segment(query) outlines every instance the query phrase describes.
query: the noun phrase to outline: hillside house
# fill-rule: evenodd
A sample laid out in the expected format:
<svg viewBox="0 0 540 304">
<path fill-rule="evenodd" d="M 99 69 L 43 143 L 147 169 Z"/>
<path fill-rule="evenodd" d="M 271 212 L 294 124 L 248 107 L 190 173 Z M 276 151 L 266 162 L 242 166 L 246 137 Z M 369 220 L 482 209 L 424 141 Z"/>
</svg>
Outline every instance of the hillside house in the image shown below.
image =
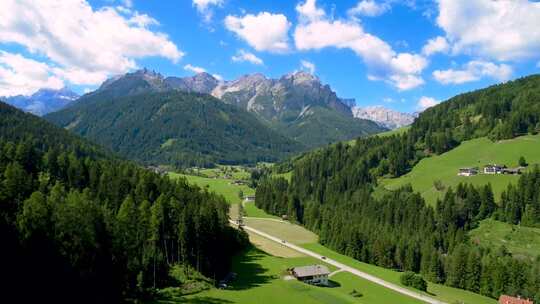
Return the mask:
<svg viewBox="0 0 540 304">
<path fill-rule="evenodd" d="M 478 173 L 478 168 L 460 168 L 458 174 L 458 176 L 470 176 L 477 175 Z"/>
<path fill-rule="evenodd" d="M 489 164 L 484 167 L 484 174 L 501 174 L 504 168 L 505 170 L 506 166 L 504 166 L 493 164 Z"/>
<path fill-rule="evenodd" d="M 308 266 L 296 267 L 291 270 L 291 274 L 300 281 L 310 284 L 314 285 L 323 286 L 328 286 L 328 277 L 330 272 L 326 266 L 322 265 L 310 265 Z"/>
<path fill-rule="evenodd" d="M 501 295 L 499 299 L 499 304 L 534 304 L 534 302 L 528 299 L 523 299 L 519 297 L 513 297 L 506 295 Z"/>
<path fill-rule="evenodd" d="M 250 196 L 245 196 L 244 198 L 244 202 L 254 202 L 255 200 L 255 195 L 248 195 Z"/>
</svg>

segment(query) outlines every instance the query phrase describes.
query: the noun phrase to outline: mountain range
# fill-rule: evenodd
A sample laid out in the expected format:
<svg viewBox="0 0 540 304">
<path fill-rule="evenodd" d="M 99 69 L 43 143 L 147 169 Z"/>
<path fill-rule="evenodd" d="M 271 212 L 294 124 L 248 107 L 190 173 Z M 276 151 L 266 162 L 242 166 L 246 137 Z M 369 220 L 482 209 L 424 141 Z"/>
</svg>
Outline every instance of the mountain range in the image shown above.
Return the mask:
<svg viewBox="0 0 540 304">
<path fill-rule="evenodd" d="M 240 107 L 253 114 L 266 125 L 284 135 L 299 142 L 308 147 L 316 147 L 339 141 L 346 140 L 383 131 L 387 129 L 367 119 L 356 119 L 345 99 L 340 99 L 331 89 L 328 85 L 323 85 L 318 78 L 305 72 L 297 72 L 285 75 L 278 79 L 270 79 L 261 74 L 246 75 L 232 81 L 220 81 L 208 73 L 200 73 L 190 77 L 164 77 L 160 74 L 146 69 L 110 79 L 103 84 L 94 94 L 107 90 L 111 96 L 117 96 L 134 95 L 143 92 L 161 92 L 173 90 L 209 94 L 226 103 Z"/>
<path fill-rule="evenodd" d="M 357 118 L 366 119 L 374 121 L 383 127 L 390 129 L 394 129 L 410 125 L 418 115 L 416 112 L 412 114 L 400 112 L 386 108 L 382 106 L 375 106 L 361 107 L 355 106 L 351 108 L 353 115 Z"/>
<path fill-rule="evenodd" d="M 207 94 L 191 93 L 171 90 L 160 92 L 149 92 L 119 97 L 114 96 L 119 92 L 115 85 L 103 87 L 94 93 L 83 96 L 73 105 L 63 110 L 44 116 L 47 120 L 72 131 L 106 147 L 124 157 L 149 165 L 170 165 L 176 167 L 211 166 L 217 163 L 224 164 L 240 164 L 262 162 L 273 162 L 306 149 L 303 145 L 282 135 L 263 124 L 254 116 L 241 108 L 227 104 Z M 130 85 L 129 89 L 140 90 Z"/>
<path fill-rule="evenodd" d="M 41 89 L 29 96 L 20 95 L 9 97 L 0 97 L 0 99 L 11 105 L 30 113 L 40 116 L 42 116 L 48 113 L 57 111 L 65 107 L 80 97 L 79 95 L 67 88 L 63 88 L 58 90 L 52 89 Z"/>
</svg>

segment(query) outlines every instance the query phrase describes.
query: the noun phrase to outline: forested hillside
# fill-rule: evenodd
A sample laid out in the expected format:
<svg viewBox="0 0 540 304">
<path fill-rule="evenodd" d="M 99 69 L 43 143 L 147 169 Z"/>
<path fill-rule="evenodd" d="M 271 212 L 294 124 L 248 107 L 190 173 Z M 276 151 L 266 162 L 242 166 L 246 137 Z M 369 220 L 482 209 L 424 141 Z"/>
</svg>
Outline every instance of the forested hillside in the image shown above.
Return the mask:
<svg viewBox="0 0 540 304">
<path fill-rule="evenodd" d="M 85 96 L 74 106 L 46 116 L 48 120 L 58 125 L 69 129 L 110 149 L 127 158 L 139 161 L 145 164 L 168 165 L 175 167 L 211 166 L 216 163 L 225 164 L 241 164 L 265 161 L 275 161 L 303 149 L 302 145 L 281 135 L 264 125 L 255 117 L 246 111 L 234 106 L 226 104 L 209 95 L 204 94 L 169 91 L 157 93 L 130 94 L 122 97 L 116 97 L 118 86 L 126 81 L 112 85 L 90 96 Z"/>
<path fill-rule="evenodd" d="M 277 166 L 278 170 L 293 169 L 290 183 L 283 179 L 265 179 L 257 187 L 256 205 L 276 215 L 285 214 L 319 234 L 321 242 L 336 250 L 361 260 L 390 268 L 420 272 L 426 279 L 469 290 L 496 298 L 504 293 L 540 299 L 540 258 L 529 260 L 514 259 L 504 248 L 481 248 L 467 239 L 467 232 L 477 226 L 480 220 L 491 217 L 510 222 L 533 226 L 540 225 L 540 172 L 536 169 L 522 176 L 517 187 L 509 186 L 500 202 L 495 202 L 491 186 L 475 187 L 463 184 L 448 189 L 444 199 L 438 201 L 435 208 L 428 206 L 419 194 L 414 193 L 410 187 L 404 187 L 388 194 L 375 196 L 372 192 L 379 176 L 400 176 L 407 172 L 422 158 L 450 150 L 466 139 L 487 135 L 494 139 L 507 138 L 529 132 L 538 132 L 540 118 L 540 76 L 533 76 L 456 97 L 422 113 L 409 130 L 402 135 L 358 139 L 354 145 L 338 144 L 309 153 L 293 161 Z"/>
<path fill-rule="evenodd" d="M 187 184 L 185 180 L 175 182 L 134 165 L 108 156 L 98 148 L 40 119 L 0 102 L 0 237 L 2 241 L 1 278 L 3 297 L 7 302 L 104 303 L 118 303 L 128 299 L 143 299 L 151 297 L 156 289 L 180 283 L 171 279 L 169 272 L 174 266 L 199 272 L 212 279 L 219 278 L 227 273 L 232 255 L 246 243 L 246 237 L 228 226 L 228 206 L 224 198 Z"/>
</svg>

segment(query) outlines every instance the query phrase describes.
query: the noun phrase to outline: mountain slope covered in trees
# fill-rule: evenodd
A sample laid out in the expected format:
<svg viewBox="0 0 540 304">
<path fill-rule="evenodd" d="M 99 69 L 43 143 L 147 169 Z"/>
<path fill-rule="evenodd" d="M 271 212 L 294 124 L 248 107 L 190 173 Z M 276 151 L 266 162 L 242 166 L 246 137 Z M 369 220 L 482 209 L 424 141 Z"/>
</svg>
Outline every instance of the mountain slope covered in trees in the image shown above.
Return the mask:
<svg viewBox="0 0 540 304">
<path fill-rule="evenodd" d="M 228 226 L 228 206 L 224 198 L 187 184 L 185 180 L 174 182 L 130 163 L 109 156 L 93 145 L 47 122 L 0 102 L 0 237 L 2 244 L 0 283 L 3 291 L 2 298 L 8 302 L 103 303 L 118 303 L 123 301 L 148 299 L 159 288 L 186 283 L 173 280 L 168 273 L 174 268 L 184 269 L 188 273 L 197 271 L 211 278 L 219 278 L 227 273 L 232 255 L 246 243 L 246 236 Z"/>
<path fill-rule="evenodd" d="M 119 91 L 124 88 L 124 78 L 117 83 L 109 85 L 104 89 L 81 98 L 76 105 L 46 116 L 46 119 L 105 146 L 125 157 L 148 164 L 171 165 L 175 167 L 200 166 L 211 166 L 216 163 L 225 164 L 236 164 L 253 163 L 261 161 L 275 161 L 302 150 L 302 145 L 281 135 L 264 125 L 251 114 L 237 107 L 225 104 L 210 95 L 175 91 L 169 91 L 153 93 L 128 93 L 140 91 L 139 87 L 132 84 L 127 90 L 127 96 L 118 97 Z"/>
<path fill-rule="evenodd" d="M 409 171 L 420 159 L 450 150 L 466 139 L 487 136 L 495 140 L 538 132 L 540 117 L 540 76 L 532 76 L 458 96 L 425 111 L 413 124 L 409 130 L 401 135 L 358 139 L 354 145 L 341 143 L 309 153 L 277 167 L 281 171 L 293 170 L 290 183 L 283 179 L 265 179 L 259 182 L 256 195 L 256 206 L 274 214 L 285 214 L 319 234 L 321 243 L 357 259 L 390 268 L 419 272 L 427 279 L 497 298 L 502 294 L 520 295 L 540 301 L 540 258 L 516 259 L 503 248 L 485 248 L 468 241 L 467 232 L 476 227 L 481 220 L 492 217 L 499 220 L 531 226 L 540 226 L 540 169 L 536 168 L 529 173 L 522 175 L 516 186 L 510 185 L 497 203 L 490 185 L 476 187 L 464 184 L 448 189 L 446 193 L 432 208 L 407 185 L 389 193 L 374 195 L 373 190 L 380 176 L 397 177 Z"/>
</svg>

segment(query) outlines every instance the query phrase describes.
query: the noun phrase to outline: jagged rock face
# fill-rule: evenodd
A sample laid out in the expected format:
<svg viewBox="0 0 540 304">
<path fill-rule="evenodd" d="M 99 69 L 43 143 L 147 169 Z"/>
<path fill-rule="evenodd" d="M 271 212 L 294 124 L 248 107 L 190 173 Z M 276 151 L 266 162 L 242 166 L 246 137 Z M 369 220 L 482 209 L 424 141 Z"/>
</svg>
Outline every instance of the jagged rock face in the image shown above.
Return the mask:
<svg viewBox="0 0 540 304">
<path fill-rule="evenodd" d="M 210 94 L 214 88 L 218 86 L 219 81 L 211 75 L 207 73 L 200 73 L 192 77 L 178 78 L 180 77 L 168 77 L 164 80 L 167 85 L 174 89 L 182 91 L 203 93 Z"/>
<path fill-rule="evenodd" d="M 297 72 L 295 73 L 286 75 L 278 79 L 268 79 L 260 74 L 248 75 L 234 81 L 223 83 L 218 86 L 212 91 L 212 95 L 228 103 L 235 104 L 259 115 L 266 120 L 282 120 L 287 121 L 298 118 L 302 112 L 305 112 L 306 107 L 315 106 L 319 106 L 336 110 L 345 115 L 350 116 L 352 115 L 350 108 L 341 101 L 331 89 L 328 85 L 322 85 L 318 78 L 310 74 L 303 72 Z"/>
<path fill-rule="evenodd" d="M 416 115 L 407 113 L 403 113 L 382 107 L 383 106 L 373 106 L 369 107 L 353 107 L 352 111 L 355 118 L 368 119 L 376 122 L 380 125 L 387 128 L 392 129 L 398 128 L 412 124 L 416 116 Z"/>
<path fill-rule="evenodd" d="M 24 96 L 20 95 L 11 97 L 0 97 L 0 99 L 4 100 L 8 103 L 27 112 L 40 116 L 44 115 L 51 112 L 57 111 L 67 106 L 79 97 L 79 95 L 66 88 L 63 88 L 58 90 L 52 89 L 41 89 L 29 96 Z"/>
<path fill-rule="evenodd" d="M 191 77 L 180 78 L 176 77 L 164 78 L 159 74 L 145 69 L 116 78 L 110 80 L 104 83 L 99 90 L 82 98 L 91 97 L 95 94 L 102 94 L 99 99 L 106 99 L 146 92 L 160 92 L 168 90 L 174 90 L 201 93 L 208 93 L 219 99 L 225 103 L 235 105 L 252 113 L 269 126 L 288 137 L 296 140 L 308 147 L 315 147 L 342 140 L 346 140 L 386 130 L 370 120 L 354 119 L 350 106 L 337 96 L 328 85 L 323 85 L 317 77 L 305 72 L 297 72 L 286 75 L 278 79 L 270 79 L 261 74 L 246 75 L 236 80 L 224 82 L 218 80 L 208 73 L 201 73 Z"/>
</svg>

